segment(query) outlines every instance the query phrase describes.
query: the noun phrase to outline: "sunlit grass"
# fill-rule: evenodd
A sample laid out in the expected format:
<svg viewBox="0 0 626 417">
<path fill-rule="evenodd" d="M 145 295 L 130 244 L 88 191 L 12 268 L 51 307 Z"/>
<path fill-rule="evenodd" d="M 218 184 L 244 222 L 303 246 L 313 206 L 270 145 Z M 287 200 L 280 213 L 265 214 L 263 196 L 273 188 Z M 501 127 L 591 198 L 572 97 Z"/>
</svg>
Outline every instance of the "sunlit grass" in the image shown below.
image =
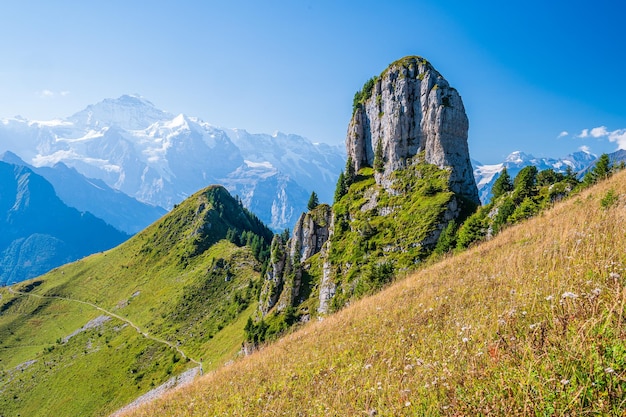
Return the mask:
<svg viewBox="0 0 626 417">
<path fill-rule="evenodd" d="M 239 247 L 216 236 L 208 237 L 218 241 L 201 251 L 197 249 L 199 231 L 208 216 L 213 229 L 234 227 L 214 216 L 204 190 L 182 203 L 172 213 L 117 248 L 56 269 L 41 277 L 14 286 L 12 290 L 30 294 L 13 294 L 6 288 L 0 288 L 0 415 L 49 416 L 108 415 L 176 375 L 197 365 L 194 360 L 204 362 L 205 370 L 211 370 L 234 358 L 241 348 L 246 321 L 256 307 L 261 267 L 249 247 Z M 103 325 L 77 334 L 66 342 L 65 338 L 93 319 L 103 315 L 113 317 Z M 235 199 L 221 201 L 226 205 L 237 206 Z M 127 324 L 128 319 L 140 329 L 141 333 Z M 185 360 L 180 351 L 193 360 Z M 237 216 L 228 206 L 229 215 Z"/>
<path fill-rule="evenodd" d="M 564 202 L 536 218 L 507 229 L 492 240 L 419 271 L 378 294 L 355 303 L 320 322 L 313 323 L 251 355 L 153 403 L 128 413 L 133 416 L 172 415 L 180 416 L 277 415 L 298 416 L 357 415 L 621 415 L 626 407 L 626 327 L 624 321 L 626 297 L 626 171 Z M 613 195 L 610 207 L 601 202 L 610 191 Z"/>
</svg>

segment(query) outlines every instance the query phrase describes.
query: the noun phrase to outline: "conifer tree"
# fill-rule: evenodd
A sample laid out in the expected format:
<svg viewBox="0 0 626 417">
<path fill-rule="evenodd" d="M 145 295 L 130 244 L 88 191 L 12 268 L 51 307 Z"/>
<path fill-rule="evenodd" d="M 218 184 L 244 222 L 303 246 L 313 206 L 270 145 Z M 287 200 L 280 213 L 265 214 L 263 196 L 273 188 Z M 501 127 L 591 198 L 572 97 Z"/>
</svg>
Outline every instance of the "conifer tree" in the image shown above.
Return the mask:
<svg viewBox="0 0 626 417">
<path fill-rule="evenodd" d="M 536 183 L 536 179 L 538 171 L 537 167 L 532 165 L 522 168 L 514 180 L 514 199 L 516 204 L 520 203 L 526 198 L 535 195 L 536 189 L 535 190 Z"/>
<path fill-rule="evenodd" d="M 335 203 L 339 201 L 346 193 L 347 192 L 345 176 L 343 171 L 342 170 L 337 181 L 336 187 L 334 195 L 334 201 Z"/>
<path fill-rule="evenodd" d="M 594 184 L 600 180 L 608 178 L 611 174 L 611 167 L 610 160 L 607 154 L 602 154 L 598 159 L 594 167 L 586 173 L 583 179 L 583 183 L 588 186 Z"/>
<path fill-rule="evenodd" d="M 513 184 L 505 166 L 499 176 L 494 183 L 492 189 L 493 199 L 497 198 L 504 194 L 513 190 Z"/>
<path fill-rule="evenodd" d="M 384 158 L 382 144 L 382 139 L 379 139 L 377 143 L 377 144 L 374 157 L 374 168 L 376 172 L 382 173 L 384 170 Z"/>
<path fill-rule="evenodd" d="M 346 191 L 349 187 L 353 182 L 356 176 L 355 167 L 354 168 L 354 163 L 351 156 L 348 156 L 346 163 L 345 176 L 344 175 L 345 181 L 345 185 Z"/>
<path fill-rule="evenodd" d="M 313 192 L 312 192 L 307 205 L 308 210 L 310 211 L 316 208 L 319 204 L 319 200 L 317 195 L 314 190 Z"/>
</svg>

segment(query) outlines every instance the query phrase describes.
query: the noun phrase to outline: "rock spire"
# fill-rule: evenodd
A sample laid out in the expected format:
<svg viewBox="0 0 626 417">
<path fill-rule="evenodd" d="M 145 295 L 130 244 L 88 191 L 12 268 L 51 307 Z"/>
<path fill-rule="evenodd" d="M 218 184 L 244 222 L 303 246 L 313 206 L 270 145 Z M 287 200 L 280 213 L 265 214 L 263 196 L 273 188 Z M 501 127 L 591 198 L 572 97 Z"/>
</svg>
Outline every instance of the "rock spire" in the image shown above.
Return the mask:
<svg viewBox="0 0 626 417">
<path fill-rule="evenodd" d="M 389 173 L 405 166 L 408 159 L 422 152 L 426 162 L 451 170 L 450 185 L 452 191 L 479 205 L 478 191 L 473 176 L 467 141 L 469 124 L 461 97 L 428 61 L 420 57 L 410 56 L 394 62 L 380 75 L 369 80 L 361 91 L 356 94 L 353 105 L 353 115 L 348 128 L 346 143 L 347 154 L 357 171 L 364 166 L 371 166 L 381 173 Z"/>
</svg>

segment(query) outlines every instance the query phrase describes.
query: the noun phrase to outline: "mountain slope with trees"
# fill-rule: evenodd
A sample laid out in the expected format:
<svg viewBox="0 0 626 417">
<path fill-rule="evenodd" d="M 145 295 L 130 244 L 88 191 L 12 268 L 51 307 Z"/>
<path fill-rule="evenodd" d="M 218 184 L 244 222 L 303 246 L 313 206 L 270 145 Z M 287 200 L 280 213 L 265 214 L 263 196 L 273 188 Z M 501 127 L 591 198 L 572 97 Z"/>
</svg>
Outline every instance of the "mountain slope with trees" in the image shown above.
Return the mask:
<svg viewBox="0 0 626 417">
<path fill-rule="evenodd" d="M 108 415 L 172 377 L 195 368 L 201 363 L 204 371 L 214 369 L 237 355 L 241 348 L 246 320 L 256 307 L 261 270 L 273 233 L 221 186 L 213 186 L 196 193 L 163 218 L 118 247 L 58 268 L 45 275 L 12 287 L 0 289 L 0 410 L 7 415 L 49 416 Z"/>
<path fill-rule="evenodd" d="M 369 415 L 413 416 L 418 415 L 622 415 L 626 390 L 626 335 L 623 323 L 626 316 L 626 267 L 624 223 L 626 219 L 626 172 L 622 171 L 566 200 L 558 201 L 541 215 L 508 227 L 494 238 L 418 271 L 374 296 L 356 302 L 324 320 L 307 323 L 300 330 L 233 364 L 197 381 L 192 385 L 124 415 L 135 417 L 155 415 L 334 415 L 338 416 Z"/>
</svg>

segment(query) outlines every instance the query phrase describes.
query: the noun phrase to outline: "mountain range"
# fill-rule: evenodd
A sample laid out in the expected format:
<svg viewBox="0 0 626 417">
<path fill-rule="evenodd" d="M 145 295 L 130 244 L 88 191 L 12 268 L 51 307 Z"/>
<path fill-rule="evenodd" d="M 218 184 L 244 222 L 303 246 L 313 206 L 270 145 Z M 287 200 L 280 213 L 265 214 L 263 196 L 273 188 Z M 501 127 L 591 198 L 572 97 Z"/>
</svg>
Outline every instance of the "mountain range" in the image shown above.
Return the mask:
<svg viewBox="0 0 626 417">
<path fill-rule="evenodd" d="M 27 163 L 13 153 L 8 151 L 0 156 L 0 161 L 29 168 L 32 171 L 46 179 L 54 188 L 57 195 L 65 204 L 82 212 L 88 212 L 110 224 L 119 230 L 129 234 L 137 233 L 164 215 L 167 211 L 161 207 L 141 202 L 121 192 L 110 187 L 101 180 L 86 177 L 78 172 L 75 168 L 71 168 L 60 162 L 50 166 L 35 167 Z"/>
<path fill-rule="evenodd" d="M 0 237 L 0 285 L 16 282 L 40 275 L 55 267 L 74 261 L 90 254 L 112 248 L 130 237 L 87 212 L 81 212 L 64 204 L 57 196 L 52 185 L 27 167 L 0 162 L 0 229 L 2 233 Z"/>
<path fill-rule="evenodd" d="M 477 185 L 480 199 L 482 204 L 487 204 L 492 198 L 491 189 L 503 168 L 506 168 L 509 175 L 514 179 L 517 174 L 522 168 L 532 165 L 537 167 L 539 171 L 547 169 L 552 169 L 558 172 L 564 173 L 569 166 L 576 173 L 581 172 L 592 164 L 598 158 L 594 154 L 584 151 L 579 151 L 561 158 L 537 158 L 532 155 L 519 151 L 514 151 L 506 157 L 503 162 L 496 164 L 482 164 L 476 160 L 472 160 L 474 177 Z"/>
<path fill-rule="evenodd" d="M 150 101 L 138 96 L 125 95 L 115 99 L 106 99 L 64 119 L 48 121 L 30 121 L 20 117 L 0 121 L 0 151 L 11 151 L 31 165 L 38 167 L 51 167 L 61 163 L 90 179 L 96 179 L 142 202 L 169 210 L 188 196 L 209 184 L 224 184 L 230 192 L 239 196 L 247 207 L 253 209 L 263 221 L 275 230 L 291 227 L 297 218 L 306 208 L 306 197 L 314 190 L 322 200 L 330 202 L 337 177 L 345 162 L 343 149 L 323 144 L 314 144 L 301 136 L 277 133 L 273 135 L 252 134 L 240 129 L 220 129 L 193 117 L 180 114 L 176 115 L 157 108 Z"/>
<path fill-rule="evenodd" d="M 67 119 L 45 123 L 11 119 L 2 122 L 16 154 L 6 153 L 4 158 L 62 172 L 80 172 L 92 185 L 103 184 L 172 209 L 165 215 L 117 247 L 55 269 L 30 281 L 0 288 L 0 407 L 3 415 L 231 415 L 518 415 L 621 414 L 626 390 L 623 319 L 626 262 L 623 258 L 624 174 L 593 167 L 594 180 L 582 183 L 573 177 L 520 169 L 517 181 L 499 186 L 492 203 L 481 206 L 467 143 L 469 124 L 461 96 L 425 58 L 410 55 L 397 61 L 366 82 L 355 95 L 346 140 L 346 167 L 325 191 L 334 190 L 332 206 L 311 199 L 292 229 L 276 234 L 248 209 L 262 206 L 278 224 L 291 218 L 297 199 L 308 196 L 304 183 L 317 187 L 333 178 L 329 160 L 336 161 L 333 151 L 287 135 L 252 135 L 244 131 L 215 128 L 193 117 L 167 114 L 136 95 L 102 101 Z M 51 184 L 26 166 L 0 162 L 0 194 L 8 225 L 25 220 L 16 230 L 65 228 L 49 214 L 64 212 Z M 566 160 L 541 160 L 516 151 L 502 165 L 483 166 L 478 172 L 488 185 L 508 163 L 513 171 L 527 165 L 563 170 L 593 156 L 578 155 Z M 124 407 L 140 395 L 150 399 L 182 380 L 188 381 L 204 371 L 212 371 L 186 391 L 178 391 L 145 408 Z M 188 189 L 206 181 L 222 182 L 241 193 L 233 197 L 224 186 L 211 185 L 187 196 Z M 77 219 L 69 229 L 73 234 L 88 230 Z M 228 366 L 222 366 L 263 346 L 269 346 Z M 87 246 L 95 232 L 74 239 Z M 68 209 L 81 217 L 92 218 L 91 214 Z"/>
</svg>

